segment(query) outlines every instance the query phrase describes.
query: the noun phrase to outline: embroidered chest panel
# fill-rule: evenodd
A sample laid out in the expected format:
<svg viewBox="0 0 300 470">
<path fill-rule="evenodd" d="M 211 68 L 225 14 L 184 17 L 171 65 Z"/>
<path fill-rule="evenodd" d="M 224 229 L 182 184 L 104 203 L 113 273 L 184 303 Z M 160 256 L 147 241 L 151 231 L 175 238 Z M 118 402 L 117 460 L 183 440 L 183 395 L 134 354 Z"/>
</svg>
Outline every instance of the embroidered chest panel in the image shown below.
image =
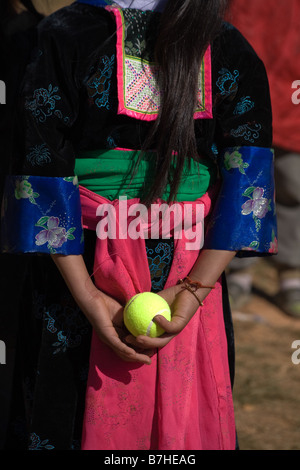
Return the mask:
<svg viewBox="0 0 300 470">
<path fill-rule="evenodd" d="M 160 93 L 157 81 L 157 67 L 151 54 L 154 49 L 154 44 L 158 22 L 156 16 L 153 12 L 130 9 L 121 9 L 113 6 L 105 8 L 112 13 L 116 21 L 117 31 L 117 72 L 118 94 L 118 114 L 123 114 L 138 119 L 150 121 L 156 119 L 160 105 Z M 195 119 L 204 118 L 212 118 L 211 53 L 209 46 L 204 56 L 199 73 L 198 102 L 195 114 Z"/>
</svg>

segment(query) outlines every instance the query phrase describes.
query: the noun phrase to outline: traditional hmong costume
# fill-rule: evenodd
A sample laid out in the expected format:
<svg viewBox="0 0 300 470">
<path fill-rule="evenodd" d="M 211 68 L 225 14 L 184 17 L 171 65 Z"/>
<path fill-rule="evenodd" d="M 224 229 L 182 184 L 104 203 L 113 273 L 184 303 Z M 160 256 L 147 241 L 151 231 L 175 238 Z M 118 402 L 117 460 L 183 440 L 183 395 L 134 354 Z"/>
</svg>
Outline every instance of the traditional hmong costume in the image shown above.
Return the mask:
<svg viewBox="0 0 300 470">
<path fill-rule="evenodd" d="M 156 80 L 156 65 L 153 59 L 153 46 L 160 16 L 160 11 L 129 9 L 95 0 L 83 0 L 61 10 L 42 22 L 39 28 L 39 46 L 28 68 L 22 94 L 24 100 L 25 146 L 17 151 L 14 174 L 7 178 L 4 206 L 3 238 L 5 251 L 44 254 L 33 259 L 40 274 L 33 292 L 35 299 L 31 322 L 42 321 L 42 328 L 33 359 L 36 375 L 31 370 L 22 379 L 28 385 L 34 385 L 29 404 L 31 448 L 62 449 L 78 448 L 83 424 L 82 449 L 141 450 L 235 449 L 236 439 L 232 394 L 233 370 L 233 337 L 223 276 L 205 300 L 204 305 L 179 335 L 155 355 L 150 366 L 124 363 L 91 332 L 86 320 L 72 301 L 62 280 L 45 254 L 83 254 L 98 287 L 124 304 L 134 293 L 151 290 L 155 292 L 175 284 L 189 273 L 200 250 L 186 250 L 186 238 L 131 239 L 118 236 L 114 239 L 96 237 L 97 209 L 103 204 L 118 208 L 121 198 L 127 198 L 129 207 L 140 201 L 153 178 L 154 154 L 146 153 L 131 178 L 143 142 L 160 107 L 160 95 Z M 189 203 L 203 208 L 205 232 L 204 247 L 209 249 L 232 250 L 247 256 L 268 254 L 276 251 L 276 230 L 272 165 L 273 161 L 270 100 L 264 66 L 238 31 L 228 24 L 224 24 L 220 36 L 207 48 L 199 72 L 198 104 L 195 113 L 195 129 L 200 160 L 185 168 L 176 201 L 182 207 Z M 160 203 L 168 199 L 169 190 L 167 186 Z"/>
</svg>

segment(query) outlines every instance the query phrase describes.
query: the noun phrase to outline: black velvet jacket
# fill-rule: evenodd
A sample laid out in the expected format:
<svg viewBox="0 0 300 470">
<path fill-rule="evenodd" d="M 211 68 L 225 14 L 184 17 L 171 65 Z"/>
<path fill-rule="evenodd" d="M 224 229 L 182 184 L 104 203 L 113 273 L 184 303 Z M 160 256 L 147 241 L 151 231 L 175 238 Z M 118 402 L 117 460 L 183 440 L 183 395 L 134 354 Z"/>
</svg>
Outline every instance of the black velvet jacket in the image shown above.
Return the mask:
<svg viewBox="0 0 300 470">
<path fill-rule="evenodd" d="M 124 148 L 139 149 L 151 124 L 117 114 L 115 23 L 111 15 L 102 8 L 76 3 L 57 12 L 41 22 L 38 27 L 38 43 L 26 72 L 19 104 L 23 114 L 18 131 L 26 134 L 17 139 L 20 145 L 15 150 L 15 161 L 13 172 L 44 176 L 70 176 L 74 170 L 74 159 L 78 151 L 120 147 Z M 213 119 L 200 119 L 195 122 L 197 141 L 200 154 L 214 158 L 218 150 L 232 146 L 252 145 L 269 148 L 272 142 L 271 110 L 268 83 L 264 66 L 250 46 L 237 30 L 228 24 L 224 24 L 222 31 L 212 46 Z M 39 164 L 26 157 L 34 147 L 47 143 L 48 148 L 47 159 L 40 158 Z M 110 81 L 103 72 L 104 60 L 113 69 Z M 99 79 L 96 87 L 95 78 Z"/>
</svg>

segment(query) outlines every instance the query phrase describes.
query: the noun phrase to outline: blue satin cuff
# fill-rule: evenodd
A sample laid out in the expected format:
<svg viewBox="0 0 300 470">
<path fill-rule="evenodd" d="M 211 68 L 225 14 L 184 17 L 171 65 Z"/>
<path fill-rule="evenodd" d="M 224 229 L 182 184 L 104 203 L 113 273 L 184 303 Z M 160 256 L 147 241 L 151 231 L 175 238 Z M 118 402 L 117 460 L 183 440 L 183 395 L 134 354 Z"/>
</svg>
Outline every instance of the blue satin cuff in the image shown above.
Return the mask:
<svg viewBox="0 0 300 470">
<path fill-rule="evenodd" d="M 275 204 L 274 173 L 274 153 L 271 149 L 247 146 L 226 148 L 223 153 L 220 167 L 222 179 L 221 188 L 208 225 L 204 248 L 233 251 L 238 251 L 239 256 L 256 256 L 263 253 L 273 254 L 277 253 L 277 230 Z"/>
<path fill-rule="evenodd" d="M 84 249 L 80 199 L 77 177 L 65 177 L 14 176 L 7 176 L 5 185 L 2 209 L 1 226 L 1 248 L 3 252 L 20 253 L 77 254 L 82 254 Z"/>
<path fill-rule="evenodd" d="M 89 5 L 101 7 L 106 7 L 108 5 L 112 4 L 113 2 L 109 0 L 105 1 L 106 0 L 77 0 L 77 3 L 89 4 Z"/>
</svg>

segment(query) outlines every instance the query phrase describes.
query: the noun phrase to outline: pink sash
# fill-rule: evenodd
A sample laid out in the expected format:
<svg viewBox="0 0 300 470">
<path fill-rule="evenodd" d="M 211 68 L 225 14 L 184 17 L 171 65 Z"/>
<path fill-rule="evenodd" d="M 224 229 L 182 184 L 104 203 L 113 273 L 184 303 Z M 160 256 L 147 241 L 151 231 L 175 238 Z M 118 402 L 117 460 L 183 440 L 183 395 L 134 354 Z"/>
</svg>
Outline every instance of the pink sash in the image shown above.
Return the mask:
<svg viewBox="0 0 300 470">
<path fill-rule="evenodd" d="M 222 311 L 222 288 L 220 280 L 205 300 L 205 305 L 197 312 L 184 330 L 164 348 L 155 355 L 150 366 L 128 363 L 121 360 L 93 334 L 91 348 L 82 444 L 82 450 L 218 450 L 235 449 L 235 428 L 233 406 L 227 354 L 227 344 Z M 94 278 L 97 286 L 123 304 L 136 293 L 151 290 L 151 281 L 145 246 L 145 240 L 141 238 L 134 240 L 128 238 L 115 240 L 97 240 L 95 257 Z M 185 249 L 185 236 L 175 241 L 175 252 L 166 287 L 172 286 L 188 274 L 197 259 L 199 251 Z M 109 201 L 81 187 L 81 198 L 84 228 L 96 229 L 96 211 L 98 206 Z M 209 212 L 211 205 L 210 194 L 206 194 L 193 204 L 204 204 L 205 217 Z M 139 201 L 130 199 L 130 205 Z M 110 203 L 116 206 L 119 200 Z"/>
</svg>

